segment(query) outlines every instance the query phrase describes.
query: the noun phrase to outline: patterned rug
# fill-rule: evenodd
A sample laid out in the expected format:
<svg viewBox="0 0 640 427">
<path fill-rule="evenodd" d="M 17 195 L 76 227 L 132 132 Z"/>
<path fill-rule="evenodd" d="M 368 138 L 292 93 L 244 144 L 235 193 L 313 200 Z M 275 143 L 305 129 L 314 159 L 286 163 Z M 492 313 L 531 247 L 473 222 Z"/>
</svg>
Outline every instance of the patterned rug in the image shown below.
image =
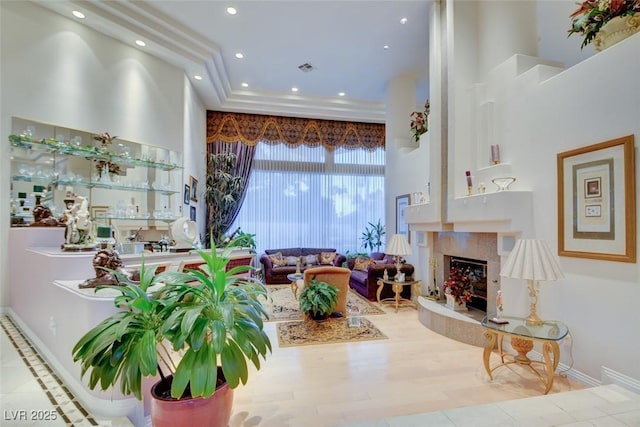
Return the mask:
<svg viewBox="0 0 640 427">
<path fill-rule="evenodd" d="M 298 301 L 294 299 L 290 285 L 266 285 L 272 300 L 263 302 L 266 309 L 269 314 L 269 321 L 296 320 L 300 320 L 304 319 L 303 313 L 299 311 L 299 305 Z M 357 306 L 362 316 L 385 314 L 384 310 L 352 290 L 349 290 L 347 301 L 347 308 Z"/>
<path fill-rule="evenodd" d="M 340 318 L 331 318 L 322 322 L 318 322 L 311 320 L 281 322 L 277 324 L 278 339 L 280 347 L 286 347 L 318 344 L 339 343 L 362 341 L 388 339 L 371 321 L 365 318 L 361 318 L 361 327 L 348 327 L 348 319 Z"/>
</svg>

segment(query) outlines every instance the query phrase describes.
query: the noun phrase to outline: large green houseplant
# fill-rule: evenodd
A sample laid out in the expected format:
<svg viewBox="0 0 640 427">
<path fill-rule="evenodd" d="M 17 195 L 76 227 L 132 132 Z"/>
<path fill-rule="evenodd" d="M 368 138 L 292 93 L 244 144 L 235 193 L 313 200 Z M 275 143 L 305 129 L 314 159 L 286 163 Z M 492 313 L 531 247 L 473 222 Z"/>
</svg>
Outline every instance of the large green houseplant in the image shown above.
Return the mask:
<svg viewBox="0 0 640 427">
<path fill-rule="evenodd" d="M 380 220 L 375 224 L 370 221 L 361 236 L 362 245 L 365 249 L 369 249 L 371 252 L 375 248 L 378 253 L 383 243 L 383 238 L 386 233 L 384 229 L 384 225 L 382 225 Z"/>
<path fill-rule="evenodd" d="M 122 277 L 125 286 L 115 288 L 123 294 L 114 299 L 114 304 L 121 309 L 87 332 L 73 348 L 73 359 L 81 363 L 83 376 L 90 371 L 89 386 L 93 389 L 98 386 L 105 390 L 119 382 L 121 391 L 142 398 L 141 384 L 143 377 L 161 375 L 161 384 L 170 384 L 170 400 L 179 401 L 191 398 L 205 398 L 221 394 L 222 387 L 230 390 L 248 381 L 248 359 L 259 369 L 261 356 L 263 360 L 271 349 L 271 343 L 263 328 L 263 318 L 269 318 L 259 298 L 268 296 L 265 286 L 257 279 L 239 275 L 248 272 L 252 267 L 243 265 L 227 269 L 231 247 L 227 247 L 219 255 L 212 241 L 210 250 L 198 251 L 205 263 L 200 267 L 201 271 L 167 272 L 156 275 L 154 268 L 142 268 L 140 283 L 133 283 Z M 152 415 L 154 425 L 179 425 L 178 421 L 158 419 L 156 411 L 158 396 L 153 396 Z M 230 417 L 232 394 L 223 405 L 229 412 L 216 422 L 226 426 Z M 187 417 L 190 427 L 198 425 L 197 416 L 191 411 Z M 158 291 L 150 292 L 150 284 L 164 282 L 164 286 Z M 153 390 L 161 388 L 158 383 Z"/>
</svg>

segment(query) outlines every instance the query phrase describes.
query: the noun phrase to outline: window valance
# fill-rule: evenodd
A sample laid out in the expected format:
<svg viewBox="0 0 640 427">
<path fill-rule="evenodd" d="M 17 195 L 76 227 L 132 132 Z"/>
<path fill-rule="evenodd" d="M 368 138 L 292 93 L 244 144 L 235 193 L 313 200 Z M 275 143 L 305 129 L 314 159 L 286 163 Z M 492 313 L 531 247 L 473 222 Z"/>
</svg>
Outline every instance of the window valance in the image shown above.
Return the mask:
<svg viewBox="0 0 640 427">
<path fill-rule="evenodd" d="M 240 142 L 253 147 L 260 141 L 271 143 L 282 143 L 292 146 L 302 145 L 313 146 L 322 146 L 329 150 L 333 150 L 339 147 L 350 148 L 362 148 L 372 150 L 385 146 L 385 125 L 381 124 L 300 118 L 254 114 L 207 111 L 207 143 L 224 142 Z"/>
</svg>

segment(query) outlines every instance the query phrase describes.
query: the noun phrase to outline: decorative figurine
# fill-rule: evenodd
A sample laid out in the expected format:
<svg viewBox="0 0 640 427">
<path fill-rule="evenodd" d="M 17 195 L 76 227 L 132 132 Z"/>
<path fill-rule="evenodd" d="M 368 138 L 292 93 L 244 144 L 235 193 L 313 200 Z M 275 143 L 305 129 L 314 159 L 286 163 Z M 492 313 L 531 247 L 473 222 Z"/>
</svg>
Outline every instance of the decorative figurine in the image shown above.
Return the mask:
<svg viewBox="0 0 640 427">
<path fill-rule="evenodd" d="M 54 217 L 52 213 L 51 209 L 45 206 L 41 205 L 41 196 L 36 194 L 36 205 L 33 209 L 32 213 L 34 218 L 34 222 L 29 226 L 41 226 L 52 227 L 65 226 L 65 224 Z"/>
<path fill-rule="evenodd" d="M 140 277 L 139 270 L 131 272 L 124 269 L 124 265 L 117 252 L 111 249 L 102 249 L 97 252 L 93 259 L 92 263 L 96 277 L 85 281 L 79 285 L 79 289 L 93 288 L 100 286 L 121 286 L 118 277 L 114 272 L 120 273 L 133 281 L 139 281 Z M 113 271 L 105 270 L 108 269 Z"/>
<path fill-rule="evenodd" d="M 95 244 L 93 243 L 92 228 L 88 206 L 88 202 L 86 198 L 82 196 L 76 195 L 72 206 L 65 211 L 64 215 L 67 219 L 66 224 L 67 229 L 65 235 L 65 242 L 62 246 L 62 250 L 90 250 L 95 248 Z"/>
<path fill-rule="evenodd" d="M 386 268 L 385 267 L 383 274 L 383 278 L 384 280 L 388 280 L 389 278 L 388 272 Z"/>
</svg>

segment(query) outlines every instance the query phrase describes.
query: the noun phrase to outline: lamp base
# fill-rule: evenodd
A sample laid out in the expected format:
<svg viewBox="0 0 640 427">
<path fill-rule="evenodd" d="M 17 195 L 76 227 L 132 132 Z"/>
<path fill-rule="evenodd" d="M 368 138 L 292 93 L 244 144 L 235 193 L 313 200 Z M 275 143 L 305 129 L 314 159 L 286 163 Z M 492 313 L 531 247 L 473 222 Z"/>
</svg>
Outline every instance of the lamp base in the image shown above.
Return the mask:
<svg viewBox="0 0 640 427">
<path fill-rule="evenodd" d="M 529 314 L 529 316 L 525 318 L 525 323 L 529 325 L 540 325 L 544 323 L 542 319 L 534 312 Z"/>
</svg>

